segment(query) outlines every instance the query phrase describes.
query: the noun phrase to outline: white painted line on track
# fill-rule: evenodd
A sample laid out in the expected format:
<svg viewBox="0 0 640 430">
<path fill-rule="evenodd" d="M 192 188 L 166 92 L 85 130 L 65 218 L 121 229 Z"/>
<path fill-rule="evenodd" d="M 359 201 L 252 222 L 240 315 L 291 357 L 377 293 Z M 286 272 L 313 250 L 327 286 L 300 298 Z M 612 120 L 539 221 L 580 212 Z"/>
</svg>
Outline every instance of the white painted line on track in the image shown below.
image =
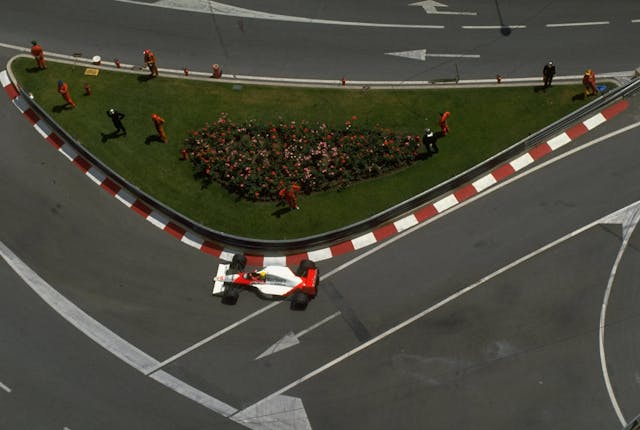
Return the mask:
<svg viewBox="0 0 640 430">
<path fill-rule="evenodd" d="M 594 26 L 607 25 L 611 23 L 608 21 L 599 21 L 597 22 L 585 22 L 563 23 L 558 23 L 546 24 L 546 27 L 550 28 L 565 27 L 573 27 L 590 26 Z"/>
<path fill-rule="evenodd" d="M 610 296 L 619 265 L 626 250 L 632 234 L 640 220 L 640 209 L 636 203 L 635 207 L 631 207 L 624 211 L 619 211 L 618 213 L 608 217 L 603 221 L 609 223 L 623 224 L 623 240 L 617 255 L 609 277 L 601 309 L 599 324 L 599 352 L 602 372 L 609 397 L 612 405 L 620 422 L 623 427 L 627 425 L 627 421 L 623 415 L 615 395 L 611 382 L 607 366 L 604 342 L 606 319 L 606 314 Z"/>
<path fill-rule="evenodd" d="M 609 219 L 610 215 L 590 223 L 504 266 L 498 270 L 482 278 L 478 281 L 456 292 L 410 318 L 385 331 L 366 342 L 334 359 L 322 366 L 262 399 L 256 403 L 259 403 L 282 394 L 343 361 L 374 344 L 384 339 L 424 317 L 450 303 L 489 281 L 523 263 L 571 239 L 601 223 L 605 222 Z M 640 200 L 615 213 L 617 213 L 627 210 L 632 207 L 640 208 Z"/>
<path fill-rule="evenodd" d="M 12 392 L 11 388 L 10 388 L 6 385 L 1 382 L 0 383 L 0 389 L 1 389 L 7 392 L 7 393 L 11 393 Z"/>
<path fill-rule="evenodd" d="M 128 342 L 93 318 L 63 296 L 58 292 L 14 254 L 4 243 L 0 241 L 0 255 L 19 277 L 55 311 L 77 329 L 84 333 L 88 337 L 121 360 L 142 373 L 146 375 L 158 365 L 158 361 Z M 178 393 L 224 416 L 228 416 L 236 412 L 236 409 L 172 376 L 163 372 L 153 378 Z"/>
<path fill-rule="evenodd" d="M 309 373 L 255 403 L 261 403 L 268 399 L 274 398 L 334 366 L 421 318 L 463 295 L 493 278 L 563 242 L 589 229 L 598 224 L 605 222 L 610 216 L 606 216 L 570 233 L 551 243 L 517 260 L 446 298 L 409 319 L 397 325 Z M 640 126 L 640 121 L 602 136 L 548 160 L 518 175 L 497 184 L 481 194 L 477 194 L 452 208 L 447 214 L 459 210 L 477 199 L 482 198 L 520 179 L 576 153 Z M 441 218 L 444 214 L 438 214 L 428 220 L 394 236 L 386 241 L 339 266 L 326 274 L 327 278 L 362 260 L 412 233 Z M 638 203 L 637 202 L 617 212 L 619 213 Z"/>
<path fill-rule="evenodd" d="M 480 58 L 480 55 L 476 54 L 434 54 L 426 53 L 426 57 L 443 58 Z"/>
<path fill-rule="evenodd" d="M 281 303 L 280 301 L 276 301 L 252 313 L 221 330 L 181 351 L 161 362 L 147 369 L 146 374 L 151 375 L 164 367 L 216 338 L 228 332 L 242 324 L 271 309 Z"/>
<path fill-rule="evenodd" d="M 140 1 L 128 0 L 114 0 L 118 2 L 144 6 L 165 8 L 205 14 L 239 17 L 252 19 L 313 24 L 344 26 L 388 28 L 440 29 L 445 27 L 441 25 L 388 24 L 384 23 L 359 22 L 319 19 L 270 13 L 242 8 L 213 1 L 191 0 L 159 0 L 153 3 L 148 3 Z"/>
<path fill-rule="evenodd" d="M 524 29 L 528 27 L 525 25 L 507 25 L 503 26 L 487 25 L 465 25 L 460 27 L 463 29 L 478 30 L 501 30 L 506 28 L 507 29 Z"/>
<path fill-rule="evenodd" d="M 640 23 L 640 19 L 633 19 L 632 18 L 631 23 Z"/>
</svg>

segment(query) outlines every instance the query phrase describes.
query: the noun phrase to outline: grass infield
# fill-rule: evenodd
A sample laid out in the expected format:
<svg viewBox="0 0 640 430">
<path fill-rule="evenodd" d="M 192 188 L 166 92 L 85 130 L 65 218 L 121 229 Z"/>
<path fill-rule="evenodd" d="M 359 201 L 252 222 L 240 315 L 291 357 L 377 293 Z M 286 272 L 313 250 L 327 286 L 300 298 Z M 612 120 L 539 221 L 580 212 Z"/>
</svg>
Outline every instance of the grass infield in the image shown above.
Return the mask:
<svg viewBox="0 0 640 430">
<path fill-rule="evenodd" d="M 195 221 L 219 231 L 259 239 L 292 239 L 325 232 L 359 221 L 432 187 L 475 165 L 583 105 L 586 101 L 572 98 L 583 92 L 581 84 L 553 86 L 545 92 L 529 87 L 495 87 L 491 88 L 366 90 L 345 88 L 323 89 L 247 85 L 160 77 L 148 80 L 146 76 L 101 70 L 98 76 L 85 76 L 85 67 L 48 61 L 48 70 L 36 71 L 34 59 L 21 57 L 12 62 L 12 70 L 19 82 L 54 119 L 92 153 L 122 176 L 146 192 Z M 450 110 L 450 135 L 438 140 L 440 152 L 431 158 L 418 160 L 412 166 L 372 180 L 356 183 L 341 191 L 330 191 L 298 196 L 301 210 L 287 212 L 275 202 L 258 203 L 239 200 L 217 184 L 204 188 L 193 177 L 190 162 L 180 160 L 184 140 L 189 133 L 218 118 L 221 111 L 237 122 L 252 118 L 262 122 L 305 120 L 341 126 L 355 114 L 359 126 L 379 125 L 397 132 L 421 135 L 426 126 L 437 130 L 438 111 Z M 128 133 L 126 137 L 110 138 L 114 128 L 105 111 L 113 107 L 127 115 L 123 121 Z M 166 118 L 168 145 L 154 139 L 155 131 L 151 119 L 152 112 Z M 67 82 L 77 108 L 65 109 L 62 97 L 56 92 L 58 79 Z M 90 84 L 92 95 L 84 95 L 84 84 Z"/>
</svg>

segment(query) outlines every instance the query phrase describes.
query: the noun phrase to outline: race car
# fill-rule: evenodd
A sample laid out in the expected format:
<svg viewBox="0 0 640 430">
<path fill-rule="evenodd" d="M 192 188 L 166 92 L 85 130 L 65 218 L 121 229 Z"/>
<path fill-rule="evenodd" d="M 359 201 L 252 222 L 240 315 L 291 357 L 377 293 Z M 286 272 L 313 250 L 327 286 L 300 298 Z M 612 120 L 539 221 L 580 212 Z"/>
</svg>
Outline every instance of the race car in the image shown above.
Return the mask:
<svg viewBox="0 0 640 430">
<path fill-rule="evenodd" d="M 212 294 L 222 297 L 223 303 L 230 304 L 236 304 L 241 289 L 252 289 L 264 298 L 280 300 L 290 300 L 292 309 L 305 309 L 310 300 L 316 297 L 319 283 L 319 272 L 314 262 L 307 260 L 302 260 L 294 273 L 289 267 L 272 265 L 245 272 L 247 260 L 243 254 L 234 255 L 230 264 L 219 264 L 213 284 Z"/>
</svg>

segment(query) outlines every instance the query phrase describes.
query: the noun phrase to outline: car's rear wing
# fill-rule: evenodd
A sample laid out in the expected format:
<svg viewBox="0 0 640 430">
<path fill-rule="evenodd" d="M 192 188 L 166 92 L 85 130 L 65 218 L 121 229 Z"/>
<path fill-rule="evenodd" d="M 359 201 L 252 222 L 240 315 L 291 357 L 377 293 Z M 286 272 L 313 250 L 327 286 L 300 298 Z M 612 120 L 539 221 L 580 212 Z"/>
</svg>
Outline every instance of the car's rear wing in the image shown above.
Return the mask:
<svg viewBox="0 0 640 430">
<path fill-rule="evenodd" d="M 229 264 L 219 264 L 216 275 L 214 278 L 214 283 L 212 293 L 212 295 L 222 294 L 224 290 L 224 281 L 216 280 L 225 275 L 230 266 Z"/>
</svg>

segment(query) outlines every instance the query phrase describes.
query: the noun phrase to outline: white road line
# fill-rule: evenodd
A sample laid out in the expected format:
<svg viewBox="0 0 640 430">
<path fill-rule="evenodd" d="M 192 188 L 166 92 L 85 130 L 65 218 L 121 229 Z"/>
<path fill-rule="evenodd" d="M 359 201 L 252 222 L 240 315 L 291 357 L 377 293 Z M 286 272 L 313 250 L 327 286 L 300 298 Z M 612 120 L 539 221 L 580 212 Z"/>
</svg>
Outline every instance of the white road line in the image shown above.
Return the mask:
<svg viewBox="0 0 640 430">
<path fill-rule="evenodd" d="M 584 22 L 564 23 L 560 23 L 546 24 L 546 27 L 552 28 L 561 27 L 567 27 L 588 26 L 592 26 L 607 25 L 611 23 L 608 21 L 600 21 L 598 22 Z"/>
<path fill-rule="evenodd" d="M 259 403 L 277 396 L 306 381 L 352 356 L 428 314 L 472 290 L 485 282 L 519 264 L 594 226 L 603 222 L 607 217 L 603 218 L 585 226 L 515 261 L 490 275 L 446 298 L 427 309 L 342 355 L 255 403 Z M 537 171 L 585 149 L 640 126 L 640 121 L 600 137 L 555 157 L 518 175 L 497 184 L 483 193 L 475 195 L 452 208 L 446 214 L 458 210 L 475 201 Z M 326 273 L 325 277 L 329 277 L 362 260 L 421 228 L 434 222 L 446 215 L 438 214 L 428 220 L 394 236 L 386 241 Z M 625 211 L 627 207 L 618 212 Z"/>
<path fill-rule="evenodd" d="M 632 19 L 631 22 L 634 23 L 640 23 L 640 19 Z"/>
<path fill-rule="evenodd" d="M 8 393 L 11 393 L 12 391 L 9 387 L 1 382 L 0 383 L 0 388 Z"/>
<path fill-rule="evenodd" d="M 606 321 L 606 313 L 611 292 L 616 275 L 618 267 L 627 248 L 631 236 L 637 225 L 640 220 L 640 209 L 636 206 L 625 211 L 606 218 L 605 222 L 614 223 L 621 223 L 623 226 L 623 240 L 617 255 L 609 277 L 602 304 L 599 325 L 599 351 L 602 371 L 605 384 L 611 403 L 622 426 L 626 426 L 627 422 L 623 415 L 614 393 L 609 374 L 606 359 L 604 341 Z"/>
<path fill-rule="evenodd" d="M 426 53 L 426 57 L 447 58 L 480 58 L 480 55 L 476 54 L 434 54 Z"/>
<path fill-rule="evenodd" d="M 507 28 L 510 29 L 524 29 L 528 27 L 525 25 L 509 25 L 505 26 L 485 25 L 465 25 L 460 27 L 463 29 L 480 30 L 499 30 Z"/>
<path fill-rule="evenodd" d="M 118 2 L 138 5 L 150 7 L 156 7 L 217 15 L 239 17 L 263 20 L 329 25 L 365 27 L 390 28 L 442 29 L 445 27 L 441 25 L 429 25 L 395 24 L 345 21 L 319 19 L 270 13 L 242 8 L 213 1 L 206 2 L 199 0 L 160 0 L 153 3 L 148 3 L 140 1 L 128 0 L 114 0 Z"/>
<path fill-rule="evenodd" d="M 302 377 L 257 402 L 260 403 L 284 393 L 304 382 L 384 339 L 431 313 L 439 309 L 489 281 L 519 265 L 549 250 L 562 243 L 571 239 L 601 223 L 611 216 L 606 216 L 582 227 L 514 261 L 474 283 L 445 298 L 428 308 L 415 315 L 380 334 L 368 341 L 349 351 Z M 640 200 L 615 213 L 624 211 L 634 206 L 640 206 Z"/>
<path fill-rule="evenodd" d="M 324 324 L 336 317 L 340 315 L 341 313 L 342 312 L 338 311 L 334 313 L 314 324 L 306 329 L 300 331 L 300 332 L 296 333 L 296 337 L 301 337 L 310 332 L 314 330 Z"/>
<path fill-rule="evenodd" d="M 126 341 L 80 309 L 58 292 L 16 256 L 4 243 L 0 241 L 0 255 L 19 277 L 54 310 L 77 329 L 83 332 L 86 336 L 129 365 L 144 374 L 148 374 L 149 370 L 157 366 L 158 361 Z M 164 372 L 159 372 L 151 377 L 178 393 L 206 407 L 210 410 L 226 417 L 236 413 L 237 409 L 207 394 Z"/>
<path fill-rule="evenodd" d="M 181 351 L 165 360 L 151 367 L 147 370 L 146 374 L 150 375 L 164 367 L 207 343 L 220 336 L 228 332 L 242 324 L 267 311 L 283 302 L 276 301 L 262 308 L 221 330 Z"/>
</svg>

